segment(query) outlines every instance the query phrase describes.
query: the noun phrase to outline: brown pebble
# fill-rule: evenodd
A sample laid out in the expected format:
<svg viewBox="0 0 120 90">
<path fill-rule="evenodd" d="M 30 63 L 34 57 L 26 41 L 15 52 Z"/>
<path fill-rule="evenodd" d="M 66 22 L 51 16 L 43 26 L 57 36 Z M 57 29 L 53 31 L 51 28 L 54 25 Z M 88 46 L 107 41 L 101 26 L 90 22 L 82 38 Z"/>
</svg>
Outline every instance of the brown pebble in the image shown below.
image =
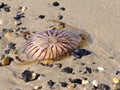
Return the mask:
<svg viewBox="0 0 120 90">
<path fill-rule="evenodd" d="M 76 87 L 76 84 L 72 83 L 70 83 L 66 86 L 71 89 Z"/>
<path fill-rule="evenodd" d="M 12 60 L 13 62 L 13 58 L 9 57 L 6 57 L 2 59 L 2 65 L 5 66 L 10 64 L 11 62 Z"/>
</svg>

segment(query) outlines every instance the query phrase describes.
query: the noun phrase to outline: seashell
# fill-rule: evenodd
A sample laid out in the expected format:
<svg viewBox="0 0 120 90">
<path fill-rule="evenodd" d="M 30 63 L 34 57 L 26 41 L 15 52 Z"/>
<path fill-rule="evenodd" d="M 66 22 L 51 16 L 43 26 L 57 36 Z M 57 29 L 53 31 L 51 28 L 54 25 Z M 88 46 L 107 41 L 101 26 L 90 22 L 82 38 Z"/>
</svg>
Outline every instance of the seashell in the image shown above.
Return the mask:
<svg viewBox="0 0 120 90">
<path fill-rule="evenodd" d="M 63 57 L 71 54 L 71 52 L 75 49 L 79 47 L 79 43 L 80 43 L 82 39 L 80 35 L 79 36 L 78 32 L 63 30 L 50 30 L 48 31 L 41 32 L 39 33 L 34 34 L 36 35 L 31 36 L 31 38 L 24 44 L 22 48 L 24 53 L 26 53 L 28 57 L 29 57 L 35 60 L 37 59 L 42 60 L 58 60 Z"/>
</svg>

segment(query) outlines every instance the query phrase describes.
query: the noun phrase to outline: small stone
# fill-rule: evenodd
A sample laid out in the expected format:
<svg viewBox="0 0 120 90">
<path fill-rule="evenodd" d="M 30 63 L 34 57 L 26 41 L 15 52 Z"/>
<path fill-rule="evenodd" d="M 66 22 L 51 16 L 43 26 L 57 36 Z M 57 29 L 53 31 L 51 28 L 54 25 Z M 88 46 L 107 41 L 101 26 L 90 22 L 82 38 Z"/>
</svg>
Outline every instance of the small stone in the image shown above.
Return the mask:
<svg viewBox="0 0 120 90">
<path fill-rule="evenodd" d="M 86 67 L 86 69 L 88 73 L 92 73 L 92 69 L 88 67 Z"/>
<path fill-rule="evenodd" d="M 22 24 L 21 20 L 17 20 L 16 22 L 15 20 L 15 25 L 18 26 Z"/>
<path fill-rule="evenodd" d="M 60 63 L 55 63 L 55 65 L 59 68 L 63 67 L 62 66 L 62 64 Z"/>
<path fill-rule="evenodd" d="M 50 88 L 51 87 L 56 83 L 51 80 L 50 80 L 47 82 Z"/>
<path fill-rule="evenodd" d="M 11 32 L 7 32 L 4 36 L 8 39 L 12 37 L 12 33 Z"/>
<path fill-rule="evenodd" d="M 4 8 L 2 7 L 7 6 L 2 2 L 0 2 L 0 8 Z"/>
<path fill-rule="evenodd" d="M 82 80 L 80 79 L 72 79 L 71 82 L 72 83 L 82 84 Z"/>
<path fill-rule="evenodd" d="M 104 71 L 105 69 L 102 67 L 98 67 L 96 68 L 100 71 Z"/>
<path fill-rule="evenodd" d="M 45 17 L 45 15 L 39 15 L 40 20 L 41 19 L 44 19 Z"/>
<path fill-rule="evenodd" d="M 114 85 L 115 84 L 116 84 L 120 83 L 120 79 L 116 78 L 113 78 Z"/>
<path fill-rule="evenodd" d="M 104 84 L 98 84 L 97 89 L 104 90 L 111 90 L 109 86 Z"/>
<path fill-rule="evenodd" d="M 73 55 L 74 57 L 79 59 L 83 57 L 84 56 L 91 54 L 91 52 L 85 49 L 76 49 L 75 51 L 74 49 Z"/>
<path fill-rule="evenodd" d="M 5 66 L 10 64 L 11 62 L 12 60 L 13 62 L 13 58 L 9 57 L 6 57 L 2 59 L 2 65 Z"/>
<path fill-rule="evenodd" d="M 68 83 L 64 82 L 60 82 L 62 88 L 63 87 L 67 87 Z"/>
<path fill-rule="evenodd" d="M 65 11 L 65 8 L 63 7 L 61 7 L 60 10 Z"/>
<path fill-rule="evenodd" d="M 17 16 L 13 18 L 16 20 L 20 20 L 20 19 L 25 17 L 24 14 L 25 13 L 20 13 L 16 15 Z"/>
<path fill-rule="evenodd" d="M 120 74 L 120 71 L 116 71 L 115 75 L 116 73 L 116 75 Z"/>
<path fill-rule="evenodd" d="M 7 6 L 5 8 L 4 6 L 4 10 L 7 12 L 10 12 L 10 8 L 11 7 Z"/>
<path fill-rule="evenodd" d="M 62 15 L 58 15 L 58 19 L 60 20 L 64 18 L 63 17 Z"/>
<path fill-rule="evenodd" d="M 12 43 L 12 42 L 8 44 L 8 48 L 11 49 L 16 49 L 15 45 L 16 47 L 16 43 Z"/>
<path fill-rule="evenodd" d="M 23 12 L 28 9 L 26 6 L 22 6 L 17 9 Z"/>
<path fill-rule="evenodd" d="M 26 71 L 22 72 L 21 76 L 22 76 L 25 82 L 36 80 L 39 76 L 39 74 L 35 73 L 32 71 L 24 70 Z"/>
<path fill-rule="evenodd" d="M 52 5 L 55 6 L 59 6 L 59 3 L 57 2 L 53 2 Z"/>
<path fill-rule="evenodd" d="M 1 18 L 0 21 L 0 25 L 3 24 L 3 20 Z"/>
<path fill-rule="evenodd" d="M 72 83 L 70 83 L 66 86 L 71 89 L 72 89 L 76 87 L 76 84 Z"/>
<path fill-rule="evenodd" d="M 89 83 L 89 81 L 87 80 L 82 80 L 82 84 L 84 85 Z"/>
<path fill-rule="evenodd" d="M 9 54 L 10 53 L 10 49 L 4 51 L 5 54 Z"/>
<path fill-rule="evenodd" d="M 62 69 L 62 72 L 68 73 L 72 73 L 73 69 L 74 68 L 66 67 Z"/>
<path fill-rule="evenodd" d="M 93 80 L 91 83 L 93 84 L 93 86 L 97 87 L 98 85 L 98 81 L 97 80 Z"/>
<path fill-rule="evenodd" d="M 61 29 L 65 28 L 65 23 L 61 22 L 57 24 L 57 29 Z"/>
<path fill-rule="evenodd" d="M 42 86 L 35 86 L 34 85 L 33 90 L 37 90 L 42 89 Z"/>
</svg>

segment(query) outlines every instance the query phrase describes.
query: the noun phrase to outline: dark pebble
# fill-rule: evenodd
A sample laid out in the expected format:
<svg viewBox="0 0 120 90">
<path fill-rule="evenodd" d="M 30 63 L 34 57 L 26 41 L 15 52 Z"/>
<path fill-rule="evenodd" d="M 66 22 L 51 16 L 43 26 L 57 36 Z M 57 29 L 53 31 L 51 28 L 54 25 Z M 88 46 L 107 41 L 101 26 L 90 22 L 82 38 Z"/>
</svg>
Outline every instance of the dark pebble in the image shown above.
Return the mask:
<svg viewBox="0 0 120 90">
<path fill-rule="evenodd" d="M 30 80 L 32 77 L 32 73 L 33 72 L 26 70 L 21 74 L 25 82 L 31 81 Z"/>
<path fill-rule="evenodd" d="M 39 15 L 40 20 L 41 19 L 44 19 L 45 17 L 45 15 Z"/>
<path fill-rule="evenodd" d="M 63 67 L 62 66 L 62 64 L 60 63 L 55 63 L 55 65 L 59 68 Z"/>
<path fill-rule="evenodd" d="M 68 73 L 72 73 L 73 69 L 74 68 L 66 67 L 62 69 L 62 72 Z"/>
<path fill-rule="evenodd" d="M 120 74 L 120 71 L 116 71 L 115 75 L 116 73 L 116 75 Z"/>
<path fill-rule="evenodd" d="M 24 14 L 25 13 L 21 13 L 17 14 L 14 18 L 16 20 L 20 20 L 20 19 L 25 17 Z"/>
<path fill-rule="evenodd" d="M 6 6 L 7 5 L 2 2 L 0 2 L 0 8 L 2 8 Z"/>
<path fill-rule="evenodd" d="M 65 8 L 63 7 L 61 7 L 60 10 L 65 11 Z"/>
<path fill-rule="evenodd" d="M 97 89 L 104 90 L 111 90 L 109 86 L 104 84 L 98 84 Z"/>
<path fill-rule="evenodd" d="M 63 87 L 67 87 L 68 83 L 64 82 L 60 82 L 62 88 Z"/>
<path fill-rule="evenodd" d="M 58 15 L 58 19 L 60 20 L 64 18 L 63 17 L 62 15 Z"/>
<path fill-rule="evenodd" d="M 50 88 L 51 87 L 56 83 L 51 80 L 50 80 L 47 82 Z"/>
<path fill-rule="evenodd" d="M 80 79 L 72 79 L 71 82 L 72 83 L 82 84 L 82 80 Z"/>
<path fill-rule="evenodd" d="M 7 12 L 10 12 L 10 8 L 11 7 L 7 6 L 5 8 L 4 6 L 4 10 Z"/>
<path fill-rule="evenodd" d="M 92 73 L 92 69 L 88 67 L 86 67 L 86 69 L 88 73 Z"/>
<path fill-rule="evenodd" d="M 75 51 L 74 49 L 73 55 L 74 57 L 79 59 L 83 57 L 81 56 L 85 56 L 91 54 L 91 52 L 85 49 L 76 49 Z"/>
<path fill-rule="evenodd" d="M 34 72 L 33 71 L 25 70 L 21 75 L 23 78 L 25 82 L 36 80 L 36 79 L 41 75 L 36 73 L 36 76 L 32 76 L 32 75 Z"/>
<path fill-rule="evenodd" d="M 11 49 L 16 49 L 15 45 L 16 47 L 16 43 L 12 43 L 12 42 L 8 44 L 8 48 Z"/>
<path fill-rule="evenodd" d="M 54 6 L 58 6 L 61 5 L 57 2 L 53 2 L 52 5 Z"/>
<path fill-rule="evenodd" d="M 53 64 L 47 64 L 46 66 L 51 68 L 52 66 L 53 68 Z"/>
<path fill-rule="evenodd" d="M 4 51 L 5 54 L 9 54 L 10 53 L 10 49 Z"/>
</svg>

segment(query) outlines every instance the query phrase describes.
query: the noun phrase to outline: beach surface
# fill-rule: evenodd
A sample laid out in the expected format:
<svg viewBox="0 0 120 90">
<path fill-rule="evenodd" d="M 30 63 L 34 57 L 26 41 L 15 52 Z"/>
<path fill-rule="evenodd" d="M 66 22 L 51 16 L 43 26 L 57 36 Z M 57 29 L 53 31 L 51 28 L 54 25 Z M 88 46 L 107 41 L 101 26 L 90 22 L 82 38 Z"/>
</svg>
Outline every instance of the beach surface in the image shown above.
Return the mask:
<svg viewBox="0 0 120 90">
<path fill-rule="evenodd" d="M 90 34 L 93 42 L 82 48 L 89 50 L 93 53 L 76 60 L 73 60 L 74 57 L 72 55 L 65 58 L 59 61 L 57 61 L 53 63 L 53 67 L 42 66 L 41 64 L 36 63 L 28 65 L 18 65 L 14 62 L 11 62 L 10 65 L 2 66 L 0 68 L 0 90 L 34 90 L 34 86 L 41 86 L 41 89 L 35 89 L 36 90 L 71 90 L 71 88 L 74 90 L 92 90 L 93 86 L 91 83 L 93 80 L 97 80 L 99 84 L 103 84 L 109 86 L 112 90 L 113 88 L 113 78 L 120 78 L 120 73 L 115 74 L 120 71 L 120 24 L 120 0 L 55 0 L 0 0 L 0 2 L 2 2 L 8 6 L 10 6 L 10 11 L 5 11 L 4 8 L 0 8 L 0 57 L 4 56 L 3 55 L 11 57 L 16 61 L 16 60 L 15 56 L 19 55 L 22 60 L 22 53 L 17 54 L 13 53 L 14 51 L 11 53 L 7 53 L 6 55 L 5 50 L 7 50 L 7 46 L 10 42 L 15 43 L 16 43 L 16 49 L 19 53 L 19 51 L 22 47 L 23 43 L 27 40 L 23 38 L 21 34 L 19 35 L 20 32 L 16 32 L 18 34 L 15 34 L 16 29 L 17 28 L 22 28 L 21 30 L 25 29 L 25 31 L 29 31 L 32 35 L 37 32 L 41 32 L 49 29 L 50 26 L 55 25 L 55 23 L 51 23 L 46 21 L 47 19 L 58 20 L 66 23 L 67 24 L 76 28 L 84 30 Z M 21 78 L 21 74 L 24 70 L 28 70 L 33 71 L 39 74 L 43 74 L 46 76 L 41 76 L 40 79 L 35 80 L 27 82 L 26 82 Z M 84 85 L 82 84 L 76 84 L 76 87 L 62 87 L 60 83 L 61 82 L 69 82 L 70 77 L 72 79 L 80 79 L 87 78 L 88 82 L 88 83 Z M 22 11 L 23 15 L 21 19 L 21 24 L 17 26 L 16 25 L 16 21 L 14 17 L 16 17 L 18 10 L 19 12 L 20 7 L 26 7 L 26 9 Z M 73 68 L 73 73 L 68 74 L 60 71 L 65 67 L 69 67 Z M 55 83 L 52 88 L 48 86 L 48 81 L 50 81 L 51 80 L 55 82 Z M 6 35 L 4 29 L 10 30 L 10 28 L 13 32 L 9 35 Z M 92 70 L 91 72 L 87 71 L 84 74 L 83 70 L 86 70 L 86 66 Z M 105 70 L 98 70 L 98 72 L 94 72 L 93 70 L 98 68 L 99 67 L 100 67 Z M 55 64 L 58 63 L 62 64 L 61 68 L 56 67 Z M 53 3 L 57 1 L 59 4 L 58 6 L 54 6 Z M 39 16 L 41 15 L 45 16 L 45 17 L 41 19 Z M 62 15 L 63 17 L 61 20 L 58 15 Z M 64 9 L 66 10 L 59 9 L 62 7 L 66 8 Z M 82 64 L 80 63 L 84 63 L 84 65 Z M 82 71 L 83 73 L 79 72 Z"/>
</svg>

